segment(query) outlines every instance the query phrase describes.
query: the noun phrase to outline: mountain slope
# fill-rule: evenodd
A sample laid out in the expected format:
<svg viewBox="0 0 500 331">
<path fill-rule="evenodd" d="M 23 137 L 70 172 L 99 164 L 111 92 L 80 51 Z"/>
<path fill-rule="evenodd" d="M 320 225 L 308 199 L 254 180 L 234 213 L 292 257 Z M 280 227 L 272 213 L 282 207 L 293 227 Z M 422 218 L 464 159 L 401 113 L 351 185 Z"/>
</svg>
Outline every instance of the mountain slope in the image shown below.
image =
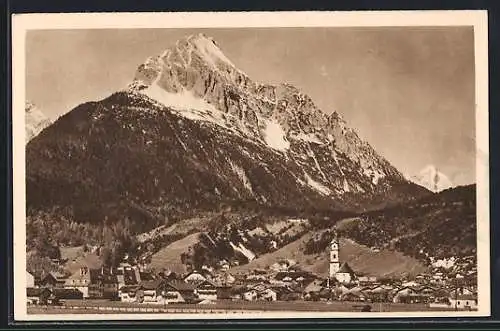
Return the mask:
<svg viewBox="0 0 500 331">
<path fill-rule="evenodd" d="M 453 257 L 460 257 L 475 256 L 476 252 L 476 185 L 470 185 L 446 190 L 428 197 L 412 202 L 377 211 L 365 213 L 360 218 L 345 225 L 340 232 L 346 236 L 371 247 L 387 247 L 398 250 L 408 255 L 429 262 L 429 259 L 441 259 Z"/>
<path fill-rule="evenodd" d="M 410 179 L 417 184 L 422 186 L 426 188 L 432 192 L 436 193 L 452 187 L 454 186 L 450 180 L 446 175 L 439 171 L 438 171 L 436 167 L 432 165 L 429 165 L 422 169 L 419 174 Z"/>
<path fill-rule="evenodd" d="M 415 259 L 404 255 L 396 251 L 384 250 L 377 252 L 373 251 L 368 247 L 359 244 L 347 238 L 342 238 L 340 244 L 340 255 L 339 257 L 342 262 L 348 262 L 356 273 L 379 277 L 398 277 L 406 275 L 414 276 L 426 270 L 425 266 Z M 293 259 L 303 270 L 312 272 L 323 277 L 327 277 L 329 272 L 329 254 L 326 247 L 321 252 L 315 253 L 307 252 L 307 245 L 318 232 L 312 232 L 306 234 L 300 238 L 276 251 L 261 256 L 255 260 L 245 265 L 232 268 L 230 272 L 237 273 L 246 273 L 254 269 L 266 268 L 283 259 Z"/>
<path fill-rule="evenodd" d="M 27 143 L 36 136 L 44 129 L 49 126 L 51 122 L 43 113 L 40 109 L 30 102 L 26 102 L 25 111 L 25 129 L 26 143 Z"/>
<path fill-rule="evenodd" d="M 412 200 L 430 192 L 408 181 L 367 143 L 361 141 L 336 112 L 327 115 L 317 108 L 309 97 L 290 84 L 270 85 L 255 83 L 228 60 L 214 41 L 202 35 L 186 37 L 159 56 L 148 59 L 137 71 L 135 79 L 126 90 L 118 92 L 101 101 L 82 104 L 60 118 L 27 145 L 27 208 L 29 218 L 43 211 L 51 221 L 66 220 L 96 224 L 110 224 L 125 220 L 131 233 L 140 233 L 178 217 L 187 218 L 203 211 L 218 211 L 230 205 L 242 208 L 249 205 L 300 212 L 307 210 L 366 210 L 384 203 Z"/>
</svg>

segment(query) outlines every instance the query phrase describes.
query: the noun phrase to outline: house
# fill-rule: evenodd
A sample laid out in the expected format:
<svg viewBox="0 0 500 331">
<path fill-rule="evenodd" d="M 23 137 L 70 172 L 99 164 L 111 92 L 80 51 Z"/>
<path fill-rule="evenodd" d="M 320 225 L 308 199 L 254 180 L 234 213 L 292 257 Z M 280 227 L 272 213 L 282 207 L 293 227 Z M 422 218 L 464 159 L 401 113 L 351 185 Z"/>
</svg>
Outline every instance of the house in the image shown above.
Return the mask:
<svg viewBox="0 0 500 331">
<path fill-rule="evenodd" d="M 365 295 L 367 299 L 368 299 L 372 302 L 385 302 L 390 301 L 390 291 L 383 286 L 379 285 L 372 288 L 368 291 L 364 292 Z"/>
<path fill-rule="evenodd" d="M 401 287 L 403 288 L 398 289 L 394 292 L 393 301 L 395 303 L 409 303 L 410 300 L 411 302 L 411 296 L 415 296 L 418 294 L 417 293 L 414 288 L 407 286 Z"/>
<path fill-rule="evenodd" d="M 431 298 L 434 303 L 446 304 L 450 304 L 450 299 L 449 301 L 450 293 L 444 289 L 436 289 L 432 295 L 432 298 Z"/>
<path fill-rule="evenodd" d="M 81 267 L 80 269 L 69 276 L 66 280 L 64 286 L 66 288 L 72 288 L 78 290 L 82 293 L 84 299 L 89 297 L 90 274 L 88 267 Z"/>
<path fill-rule="evenodd" d="M 252 289 L 245 291 L 242 295 L 242 299 L 248 301 L 254 301 L 256 300 L 258 296 L 258 292 L 254 289 Z"/>
<path fill-rule="evenodd" d="M 30 272 L 26 271 L 26 287 L 29 288 L 34 288 L 35 286 L 35 277 Z"/>
<path fill-rule="evenodd" d="M 373 283 L 377 282 L 377 277 L 373 276 L 359 276 L 358 279 L 359 283 L 363 283 L 364 284 L 369 283 Z"/>
<path fill-rule="evenodd" d="M 277 291 L 271 288 L 267 288 L 263 290 L 262 290 L 257 293 L 257 297 L 259 300 L 270 301 L 276 301 L 277 299 Z"/>
<path fill-rule="evenodd" d="M 55 297 L 59 300 L 82 300 L 83 298 L 83 294 L 80 290 L 73 288 L 59 288 L 55 287 L 57 288 L 53 288 L 52 292 Z"/>
<path fill-rule="evenodd" d="M 396 291 L 393 297 L 393 302 L 396 303 L 428 303 L 430 300 L 431 296 L 427 294 L 423 294 L 420 292 L 420 288 L 404 287 Z"/>
<path fill-rule="evenodd" d="M 465 287 L 460 287 L 456 288 L 451 291 L 450 292 L 450 296 L 453 297 L 457 296 L 458 295 L 474 295 L 475 293 L 472 289 Z"/>
<path fill-rule="evenodd" d="M 88 297 L 97 299 L 101 298 L 110 299 L 119 299 L 119 286 L 118 277 L 115 273 L 115 270 L 102 267 L 98 269 L 89 269 L 90 283 L 88 287 Z"/>
<path fill-rule="evenodd" d="M 170 303 L 185 302 L 194 302 L 197 298 L 196 291 L 195 287 L 191 284 L 181 281 L 176 280 L 176 281 L 167 282 L 164 287 L 162 292 L 163 302 L 166 304 Z"/>
<path fill-rule="evenodd" d="M 28 305 L 45 305 L 48 303 L 49 299 L 52 295 L 52 293 L 51 289 L 47 288 L 39 288 L 29 287 L 27 288 L 26 289 L 27 297 L 27 301 Z"/>
<path fill-rule="evenodd" d="M 207 280 L 204 280 L 194 285 L 199 299 L 206 300 L 217 300 L 217 287 L 211 282 Z"/>
<path fill-rule="evenodd" d="M 143 294 L 143 290 L 141 286 L 139 285 L 125 285 L 119 289 L 119 297 L 122 302 L 142 302 L 143 298 L 141 295 Z M 137 295 L 139 292 L 139 298 Z"/>
<path fill-rule="evenodd" d="M 345 293 L 340 296 L 340 300 L 345 301 L 359 302 L 366 301 L 366 297 L 365 294 L 360 291 L 352 291 Z"/>
<path fill-rule="evenodd" d="M 300 300 L 302 297 L 302 291 L 298 290 L 299 289 L 295 290 L 288 286 L 277 286 L 271 288 L 276 292 L 277 296 L 276 295 L 276 300 L 281 301 L 291 301 Z"/>
<path fill-rule="evenodd" d="M 402 287 L 416 287 L 420 286 L 420 283 L 415 281 L 407 281 L 402 284 Z"/>
<path fill-rule="evenodd" d="M 234 301 L 236 301 L 244 299 L 244 293 L 247 292 L 247 287 L 242 285 L 237 285 L 232 287 L 231 286 L 229 293 L 229 298 Z"/>
<path fill-rule="evenodd" d="M 162 280 L 151 280 L 149 281 L 142 281 L 140 286 L 143 291 L 143 303 L 163 303 L 163 298 L 162 294 L 166 281 Z"/>
<path fill-rule="evenodd" d="M 319 292 L 324 286 L 324 280 L 320 279 L 316 279 L 312 281 L 304 288 L 304 294 L 315 292 L 319 293 Z"/>
<path fill-rule="evenodd" d="M 137 285 L 138 285 L 141 279 L 141 275 L 139 271 L 135 268 L 130 266 L 123 266 L 117 268 L 116 273 L 118 288 L 120 288 L 124 286 Z"/>
<path fill-rule="evenodd" d="M 213 280 L 213 283 L 221 286 L 229 286 L 235 283 L 236 282 L 236 278 L 231 274 L 228 272 L 223 272 L 225 273 L 220 273 L 215 276 Z"/>
<path fill-rule="evenodd" d="M 455 297 L 450 297 L 449 299 L 451 304 L 450 306 L 455 308 L 456 309 L 461 309 L 470 310 L 477 309 L 477 296 L 468 294 L 463 294 L 465 295 L 459 295 Z"/>
<path fill-rule="evenodd" d="M 51 288 L 56 287 L 64 287 L 66 280 L 65 276 L 61 274 L 53 272 L 48 272 L 50 273 L 43 273 L 39 280 L 37 281 L 35 285 L 39 287 L 47 287 Z"/>
<path fill-rule="evenodd" d="M 101 282 L 102 282 L 103 290 L 103 295 L 102 297 L 106 299 L 118 299 L 118 285 L 117 276 L 112 274 L 113 275 L 102 275 Z"/>
</svg>

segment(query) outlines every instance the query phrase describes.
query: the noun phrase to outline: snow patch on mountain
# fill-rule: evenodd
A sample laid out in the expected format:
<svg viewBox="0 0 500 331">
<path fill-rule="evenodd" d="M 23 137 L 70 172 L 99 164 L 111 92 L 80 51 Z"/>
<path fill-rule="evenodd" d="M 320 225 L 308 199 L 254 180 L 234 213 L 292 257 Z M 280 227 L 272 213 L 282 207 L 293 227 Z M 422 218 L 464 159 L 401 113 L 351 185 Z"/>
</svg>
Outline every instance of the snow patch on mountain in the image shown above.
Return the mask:
<svg viewBox="0 0 500 331">
<path fill-rule="evenodd" d="M 25 142 L 26 144 L 35 137 L 43 130 L 51 124 L 51 122 L 47 116 L 38 108 L 34 104 L 30 102 L 26 102 L 25 107 Z"/>
<path fill-rule="evenodd" d="M 276 120 L 272 119 L 265 120 L 265 126 L 263 134 L 264 135 L 264 139 L 267 145 L 272 148 L 276 150 L 286 152 L 289 148 L 291 144 L 287 141 L 285 132 L 281 126 Z"/>
<path fill-rule="evenodd" d="M 243 244 L 239 243 L 240 244 L 236 245 L 232 242 L 230 242 L 231 247 L 236 251 L 237 251 L 241 253 L 250 261 L 254 260 L 256 256 L 253 252 L 246 248 Z"/>
<path fill-rule="evenodd" d="M 436 193 L 452 187 L 454 186 L 450 179 L 446 175 L 441 172 L 433 165 L 428 165 L 420 171 L 418 175 L 411 177 L 410 176 L 410 180 L 430 190 L 431 191 Z"/>
<path fill-rule="evenodd" d="M 321 141 L 316 134 L 306 134 L 301 132 L 301 133 L 298 134 L 291 137 L 292 139 L 305 141 L 308 142 L 319 144 L 323 144 L 322 143 Z"/>
<path fill-rule="evenodd" d="M 189 119 L 198 120 L 203 120 L 212 121 L 219 116 L 214 116 L 212 114 L 216 115 L 220 113 L 217 109 L 201 98 L 196 97 L 192 92 L 184 89 L 179 93 L 175 93 L 169 92 L 155 84 L 154 84 L 140 92 L 168 107 L 173 108 L 178 111 L 195 110 L 206 113 L 208 115 L 212 115 L 208 117 L 196 115 L 194 112 L 189 112 L 190 114 L 185 114 L 185 116 L 193 116 Z M 221 125 L 225 122 L 217 121 L 217 124 Z"/>
<path fill-rule="evenodd" d="M 321 194 L 327 196 L 331 194 L 332 193 L 330 189 L 324 185 L 318 182 L 313 179 L 306 173 L 304 173 L 307 185 L 308 185 L 315 190 Z"/>
<path fill-rule="evenodd" d="M 253 193 L 253 189 L 250 181 L 247 175 L 246 174 L 245 170 L 241 167 L 235 164 L 234 162 L 230 161 L 231 168 L 232 168 L 235 173 L 236 173 L 243 184 L 245 188 L 246 188 L 252 193 Z"/>
</svg>

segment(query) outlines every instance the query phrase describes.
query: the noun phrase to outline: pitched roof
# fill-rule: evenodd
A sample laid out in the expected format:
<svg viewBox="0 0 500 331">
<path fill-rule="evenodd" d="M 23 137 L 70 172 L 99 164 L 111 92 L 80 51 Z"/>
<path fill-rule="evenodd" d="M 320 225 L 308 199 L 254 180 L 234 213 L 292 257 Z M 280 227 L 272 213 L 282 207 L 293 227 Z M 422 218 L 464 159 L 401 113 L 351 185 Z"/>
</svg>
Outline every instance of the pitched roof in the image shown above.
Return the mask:
<svg viewBox="0 0 500 331">
<path fill-rule="evenodd" d="M 193 291 L 195 290 L 195 286 L 192 285 L 183 281 L 175 280 L 168 282 L 167 285 L 178 291 Z"/>
<path fill-rule="evenodd" d="M 146 290 L 155 290 L 159 288 L 164 282 L 163 280 L 150 280 L 146 281 L 141 281 L 140 285 Z"/>
<path fill-rule="evenodd" d="M 348 264 L 347 262 L 344 262 L 341 266 L 338 272 L 336 273 L 348 273 L 352 275 L 354 275 L 354 271 L 352 269 Z"/>
<path fill-rule="evenodd" d="M 140 289 L 142 289 L 142 286 L 138 285 L 125 285 L 118 289 L 122 292 L 134 292 Z"/>
<path fill-rule="evenodd" d="M 43 291 L 49 291 L 50 293 L 50 290 L 46 288 L 33 288 L 30 287 L 26 288 L 28 298 L 29 297 L 39 296 Z"/>
</svg>

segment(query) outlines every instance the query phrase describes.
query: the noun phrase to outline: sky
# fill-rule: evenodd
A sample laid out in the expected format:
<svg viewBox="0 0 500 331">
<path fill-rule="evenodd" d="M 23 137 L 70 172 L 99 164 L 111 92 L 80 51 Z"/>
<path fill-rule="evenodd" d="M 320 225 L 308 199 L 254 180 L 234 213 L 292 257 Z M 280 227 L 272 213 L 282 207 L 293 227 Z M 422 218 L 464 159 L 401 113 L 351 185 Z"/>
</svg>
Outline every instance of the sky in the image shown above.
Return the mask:
<svg viewBox="0 0 500 331">
<path fill-rule="evenodd" d="M 310 96 L 319 108 L 326 113 L 337 111 L 357 133 L 405 175 L 414 175 L 431 163 L 449 177 L 455 185 L 475 183 L 475 101 L 474 38 L 472 27 L 397 27 L 333 28 L 242 28 L 220 29 L 125 29 L 103 30 L 30 30 L 26 37 L 26 98 L 37 106 L 48 116 L 55 119 L 83 102 L 99 100 L 124 87 L 131 82 L 138 66 L 151 56 L 157 55 L 184 36 L 202 32 L 215 39 L 226 56 L 253 80 L 264 83 L 291 83 Z"/>
</svg>

